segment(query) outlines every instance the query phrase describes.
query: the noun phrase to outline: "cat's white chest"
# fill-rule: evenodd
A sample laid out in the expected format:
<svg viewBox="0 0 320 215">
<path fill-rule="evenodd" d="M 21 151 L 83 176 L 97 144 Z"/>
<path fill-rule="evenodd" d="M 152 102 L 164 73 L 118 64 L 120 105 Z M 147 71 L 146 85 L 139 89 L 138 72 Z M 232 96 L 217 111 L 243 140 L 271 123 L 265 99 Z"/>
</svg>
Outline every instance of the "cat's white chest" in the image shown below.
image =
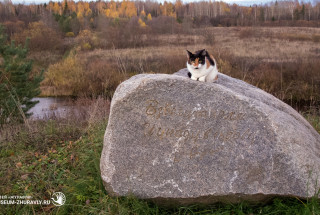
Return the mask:
<svg viewBox="0 0 320 215">
<path fill-rule="evenodd" d="M 191 74 L 191 79 L 200 81 L 205 82 L 214 82 L 217 78 L 218 71 L 216 67 L 217 66 L 211 66 L 211 64 L 208 68 L 206 62 L 204 65 L 198 66 L 196 68 L 193 66 L 187 63 L 187 67 L 189 71 Z"/>
</svg>

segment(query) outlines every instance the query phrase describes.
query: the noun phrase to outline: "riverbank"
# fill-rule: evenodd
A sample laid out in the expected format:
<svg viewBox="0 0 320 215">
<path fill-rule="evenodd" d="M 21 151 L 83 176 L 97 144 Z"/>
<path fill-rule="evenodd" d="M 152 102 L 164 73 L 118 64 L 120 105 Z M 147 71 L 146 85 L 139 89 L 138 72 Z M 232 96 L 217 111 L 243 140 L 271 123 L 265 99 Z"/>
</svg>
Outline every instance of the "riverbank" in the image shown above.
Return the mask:
<svg viewBox="0 0 320 215">
<path fill-rule="evenodd" d="M 110 101 L 101 97 L 95 98 L 85 98 L 87 97 L 75 98 L 70 97 L 41 97 L 33 98 L 32 101 L 39 101 L 36 105 L 27 112 L 32 114 L 30 117 L 31 120 L 46 120 L 54 118 L 68 118 L 73 115 L 80 117 L 88 117 L 85 115 L 89 115 L 90 109 L 92 105 L 98 101 L 101 103 L 103 100 L 107 105 Z M 107 108 L 109 107 L 104 107 Z"/>
</svg>

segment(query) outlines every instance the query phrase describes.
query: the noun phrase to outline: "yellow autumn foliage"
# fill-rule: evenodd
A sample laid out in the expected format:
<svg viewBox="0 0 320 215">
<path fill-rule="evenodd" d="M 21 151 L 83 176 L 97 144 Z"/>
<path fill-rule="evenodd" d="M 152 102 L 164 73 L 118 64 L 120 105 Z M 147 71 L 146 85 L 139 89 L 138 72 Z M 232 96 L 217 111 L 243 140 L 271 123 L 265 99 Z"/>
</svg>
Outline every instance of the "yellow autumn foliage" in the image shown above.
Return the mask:
<svg viewBox="0 0 320 215">
<path fill-rule="evenodd" d="M 75 36 L 74 32 L 67 32 L 65 36 L 68 37 L 74 37 Z"/>
<path fill-rule="evenodd" d="M 118 18 L 119 17 L 119 13 L 116 11 L 110 9 L 106 9 L 105 12 L 106 17 L 114 18 Z"/>
<path fill-rule="evenodd" d="M 85 16 L 88 16 L 86 17 L 91 16 L 92 12 L 93 11 L 89 8 L 88 8 L 85 13 Z"/>
<path fill-rule="evenodd" d="M 114 18 L 123 17 L 131 18 L 132 17 L 137 16 L 137 10 L 135 6 L 134 2 L 129 1 L 127 0 L 123 0 L 120 5 L 115 2 L 112 0 L 107 5 L 107 7 L 104 11 L 104 15 L 105 13 L 106 17 Z"/>
<path fill-rule="evenodd" d="M 83 49 L 81 50 L 88 50 L 92 49 L 92 46 L 88 43 L 84 43 L 81 48 Z"/>
<path fill-rule="evenodd" d="M 77 18 L 80 20 L 84 19 L 83 18 L 83 14 L 80 10 L 77 14 Z"/>
<path fill-rule="evenodd" d="M 12 38 L 14 40 L 19 44 L 24 44 L 26 40 L 26 38 L 30 38 L 29 44 L 29 48 L 34 51 L 35 50 L 53 50 L 59 48 L 62 44 L 62 40 L 60 36 L 55 30 L 48 27 L 42 22 L 41 21 L 39 22 L 33 22 L 29 23 L 28 28 L 26 29 L 22 32 L 18 32 L 13 35 Z"/>
<path fill-rule="evenodd" d="M 52 9 L 54 13 L 62 15 L 61 14 L 61 10 L 58 2 L 56 2 L 53 4 L 53 8 Z"/>
<path fill-rule="evenodd" d="M 146 27 L 146 23 L 140 18 L 139 18 L 138 22 L 141 28 L 142 27 Z"/>
<path fill-rule="evenodd" d="M 163 5 L 160 5 L 160 9 L 161 15 L 166 16 L 170 16 L 176 18 L 176 13 L 174 9 L 174 5 L 170 2 L 171 3 L 167 3 L 166 0 Z"/>
<path fill-rule="evenodd" d="M 86 83 L 85 77 L 85 73 L 78 59 L 72 54 L 62 61 L 55 64 L 50 65 L 46 74 L 45 73 L 45 78 L 44 83 L 45 85 L 53 87 L 58 95 L 77 95 Z"/>
<path fill-rule="evenodd" d="M 137 10 L 135 6 L 134 2 L 129 1 L 127 0 L 123 0 L 119 9 L 119 13 L 122 17 L 126 17 L 130 18 L 134 16 L 137 16 Z"/>
<path fill-rule="evenodd" d="M 76 39 L 76 42 L 80 45 L 83 50 L 89 50 L 93 48 L 98 45 L 98 39 L 96 35 L 91 31 L 87 29 L 79 32 L 79 34 Z"/>
<path fill-rule="evenodd" d="M 145 11 L 143 9 L 140 13 L 140 17 L 145 17 L 146 15 Z"/>
</svg>

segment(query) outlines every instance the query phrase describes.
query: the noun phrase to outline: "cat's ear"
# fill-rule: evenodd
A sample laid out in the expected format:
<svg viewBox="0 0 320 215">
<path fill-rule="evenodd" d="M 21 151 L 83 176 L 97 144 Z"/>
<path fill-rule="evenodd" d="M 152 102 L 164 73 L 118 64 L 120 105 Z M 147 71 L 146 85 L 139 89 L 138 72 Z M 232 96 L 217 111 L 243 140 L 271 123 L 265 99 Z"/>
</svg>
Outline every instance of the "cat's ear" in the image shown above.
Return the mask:
<svg viewBox="0 0 320 215">
<path fill-rule="evenodd" d="M 192 55 L 192 53 L 190 51 L 186 50 L 187 52 L 187 57 L 189 60 Z"/>
<path fill-rule="evenodd" d="M 200 52 L 202 56 L 206 56 L 207 55 L 207 51 L 204 49 L 200 51 Z"/>
</svg>

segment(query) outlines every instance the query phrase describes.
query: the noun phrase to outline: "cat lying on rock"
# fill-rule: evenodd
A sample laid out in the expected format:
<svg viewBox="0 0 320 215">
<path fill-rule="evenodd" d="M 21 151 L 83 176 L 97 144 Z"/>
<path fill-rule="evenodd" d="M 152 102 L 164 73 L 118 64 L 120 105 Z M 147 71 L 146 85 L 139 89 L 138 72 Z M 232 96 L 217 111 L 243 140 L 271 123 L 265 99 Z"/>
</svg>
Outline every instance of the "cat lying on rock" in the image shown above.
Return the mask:
<svg viewBox="0 0 320 215">
<path fill-rule="evenodd" d="M 196 51 L 195 54 L 194 54 L 187 50 L 188 61 L 187 62 L 187 67 L 189 71 L 188 75 L 191 79 L 204 82 L 215 82 L 218 78 L 218 71 L 217 66 L 215 60 L 212 55 L 208 55 L 210 54 L 204 49 L 202 50 Z"/>
</svg>

